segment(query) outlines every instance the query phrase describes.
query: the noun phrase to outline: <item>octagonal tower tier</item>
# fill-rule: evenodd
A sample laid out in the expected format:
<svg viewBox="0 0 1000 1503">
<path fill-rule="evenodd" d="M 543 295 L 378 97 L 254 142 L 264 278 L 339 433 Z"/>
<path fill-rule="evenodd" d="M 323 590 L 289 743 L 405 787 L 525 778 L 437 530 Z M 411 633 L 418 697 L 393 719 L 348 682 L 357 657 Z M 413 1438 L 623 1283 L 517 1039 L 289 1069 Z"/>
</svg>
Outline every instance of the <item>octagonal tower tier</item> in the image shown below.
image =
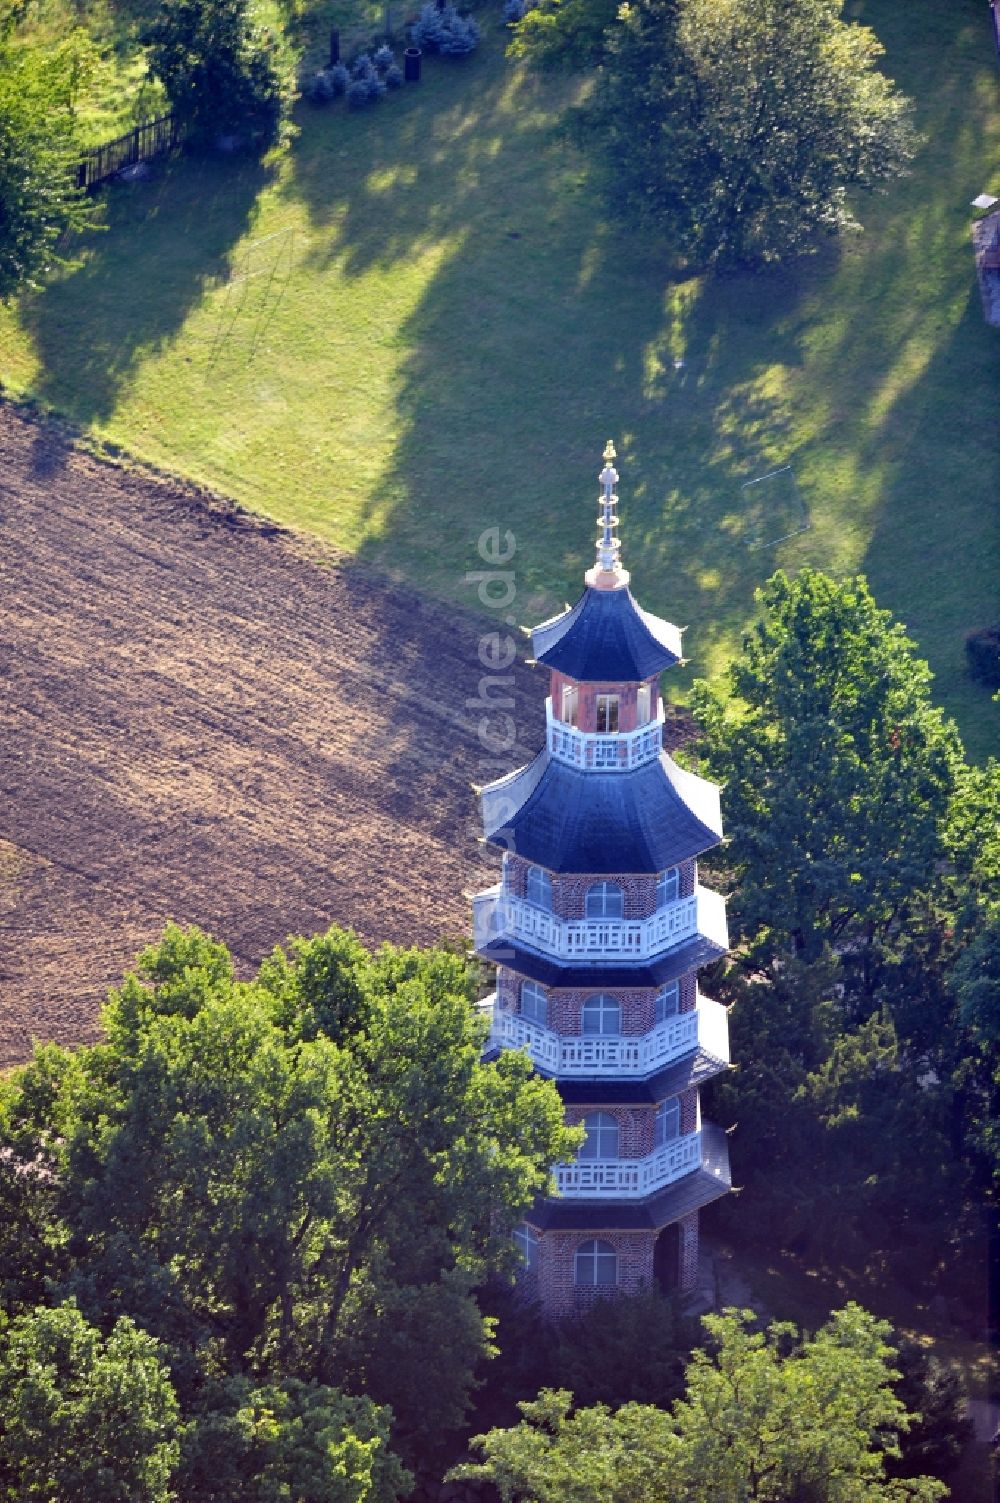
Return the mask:
<svg viewBox="0 0 1000 1503">
<path fill-rule="evenodd" d="M 608 1294 L 636 1292 L 653 1283 L 687 1290 L 697 1278 L 698 1210 L 731 1188 L 725 1133 L 701 1119 L 698 1087 L 729 1066 L 727 1012 L 697 990 L 696 971 L 728 948 L 723 899 L 698 883 L 697 857 L 722 839 L 718 788 L 677 765 L 663 750 L 660 674 L 681 659 L 680 631 L 641 610 L 619 558 L 613 445 L 605 449 L 596 561 L 577 604 L 531 632 L 535 661 L 550 670 L 546 746 L 531 763 L 481 790 L 485 837 L 505 850 L 502 880 L 473 899 L 476 952 L 496 967 L 496 991 L 484 1004 L 491 1014 L 490 1051 L 525 1049 L 539 1073 L 555 1079 L 570 1123 L 585 1123 L 587 1138 L 574 1163 L 554 1166 L 557 1195 L 537 1202 L 516 1234 L 529 1282 L 550 1314 L 568 1314 Z"/>
</svg>

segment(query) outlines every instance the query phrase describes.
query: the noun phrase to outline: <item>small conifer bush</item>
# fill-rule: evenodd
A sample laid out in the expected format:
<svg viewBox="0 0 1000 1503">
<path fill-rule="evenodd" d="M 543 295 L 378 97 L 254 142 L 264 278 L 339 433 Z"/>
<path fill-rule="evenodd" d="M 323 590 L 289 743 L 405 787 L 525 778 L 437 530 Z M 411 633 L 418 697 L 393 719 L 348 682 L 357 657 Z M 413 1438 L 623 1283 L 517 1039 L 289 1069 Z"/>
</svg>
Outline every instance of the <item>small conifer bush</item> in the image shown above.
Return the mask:
<svg viewBox="0 0 1000 1503">
<path fill-rule="evenodd" d="M 330 102 L 334 96 L 334 89 L 328 70 L 321 70 L 314 75 L 310 81 L 305 92 L 312 103 L 319 105 L 323 105 Z"/>
<path fill-rule="evenodd" d="M 374 67 L 371 57 L 367 54 L 359 54 L 354 60 L 351 66 L 352 76 L 356 79 L 366 79 L 374 73 Z"/>
<path fill-rule="evenodd" d="M 348 107 L 352 109 L 359 109 L 367 106 L 370 98 L 367 78 L 358 78 L 353 80 L 347 88 L 346 95 Z"/>
<path fill-rule="evenodd" d="M 457 56 L 471 52 L 479 43 L 479 29 L 474 21 L 460 16 L 454 5 L 448 4 L 440 11 L 432 2 L 423 6 L 417 20 L 411 29 L 411 39 L 414 45 L 425 51 Z"/>
<path fill-rule="evenodd" d="M 471 18 L 463 19 L 456 14 L 454 22 L 447 28 L 439 47 L 441 55 L 459 56 L 468 54 L 478 45 L 480 38 L 478 26 Z"/>
<path fill-rule="evenodd" d="M 403 86 L 404 80 L 404 74 L 402 69 L 397 63 L 393 63 L 386 69 L 385 78 L 385 83 L 388 89 L 397 89 Z"/>
<path fill-rule="evenodd" d="M 345 95 L 349 85 L 351 76 L 347 67 L 343 63 L 339 62 L 326 70 L 335 96 Z"/>
<path fill-rule="evenodd" d="M 383 42 L 376 50 L 373 57 L 374 65 L 379 72 L 385 73 L 394 62 L 394 56 L 392 47 Z"/>
</svg>

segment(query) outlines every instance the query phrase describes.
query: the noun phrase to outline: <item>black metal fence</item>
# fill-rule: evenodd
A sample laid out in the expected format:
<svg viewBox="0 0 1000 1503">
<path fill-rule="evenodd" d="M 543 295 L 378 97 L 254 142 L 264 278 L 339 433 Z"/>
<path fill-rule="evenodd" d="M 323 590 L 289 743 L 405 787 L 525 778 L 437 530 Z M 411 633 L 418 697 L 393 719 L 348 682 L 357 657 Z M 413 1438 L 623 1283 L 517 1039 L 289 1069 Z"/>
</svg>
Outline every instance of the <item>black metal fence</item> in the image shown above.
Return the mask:
<svg viewBox="0 0 1000 1503">
<path fill-rule="evenodd" d="M 181 126 L 171 113 L 139 125 L 129 132 L 84 153 L 78 169 L 77 186 L 90 191 L 123 169 L 176 147 L 181 137 Z"/>
</svg>

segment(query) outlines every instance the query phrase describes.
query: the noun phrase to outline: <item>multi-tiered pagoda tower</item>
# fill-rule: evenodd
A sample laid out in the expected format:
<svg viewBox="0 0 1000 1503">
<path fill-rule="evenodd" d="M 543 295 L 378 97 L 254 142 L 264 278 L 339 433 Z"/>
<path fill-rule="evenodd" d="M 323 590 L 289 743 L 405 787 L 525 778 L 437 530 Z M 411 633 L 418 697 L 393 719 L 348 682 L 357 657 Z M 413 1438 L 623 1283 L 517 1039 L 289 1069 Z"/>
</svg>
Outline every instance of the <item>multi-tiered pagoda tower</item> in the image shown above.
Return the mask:
<svg viewBox="0 0 1000 1503">
<path fill-rule="evenodd" d="M 527 1049 L 538 1072 L 555 1080 L 566 1107 L 566 1122 L 586 1125 L 586 1140 L 574 1162 L 554 1166 L 558 1196 L 539 1200 L 516 1233 L 528 1280 L 550 1314 L 569 1314 L 604 1294 L 636 1292 L 654 1283 L 688 1290 L 697 1280 L 698 1210 L 730 1189 L 726 1134 L 700 1118 L 699 1085 L 725 1069 L 729 1060 L 726 1011 L 697 990 L 696 971 L 725 952 L 728 942 L 723 899 L 697 884 L 697 856 L 721 840 L 718 787 L 679 767 L 664 751 L 660 675 L 681 659 L 680 630 L 637 605 L 618 554 L 615 450 L 609 442 L 604 458 L 597 558 L 578 603 L 531 632 L 535 661 L 550 669 L 546 746 L 531 763 L 482 790 L 485 838 L 505 850 L 501 883 L 473 899 L 477 954 L 497 966 L 490 1047 Z"/>
</svg>

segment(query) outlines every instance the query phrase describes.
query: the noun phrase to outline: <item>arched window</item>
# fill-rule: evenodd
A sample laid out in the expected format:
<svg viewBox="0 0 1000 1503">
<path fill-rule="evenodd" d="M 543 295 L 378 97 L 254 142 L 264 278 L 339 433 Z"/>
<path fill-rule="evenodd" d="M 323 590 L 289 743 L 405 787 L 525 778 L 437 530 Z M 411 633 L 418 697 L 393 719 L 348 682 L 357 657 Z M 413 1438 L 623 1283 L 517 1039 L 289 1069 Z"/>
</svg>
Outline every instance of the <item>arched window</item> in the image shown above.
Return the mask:
<svg viewBox="0 0 1000 1503">
<path fill-rule="evenodd" d="M 675 981 L 660 988 L 656 994 L 655 1003 L 655 1023 L 659 1024 L 677 1015 L 679 1008 L 679 983 Z"/>
<path fill-rule="evenodd" d="M 583 1122 L 587 1135 L 579 1153 L 580 1159 L 614 1160 L 618 1158 L 619 1140 L 619 1126 L 615 1117 L 605 1111 L 586 1115 Z"/>
<path fill-rule="evenodd" d="M 657 908 L 662 908 L 677 900 L 679 893 L 679 868 L 673 867 L 658 875 L 656 888 Z"/>
<path fill-rule="evenodd" d="M 537 1231 L 526 1222 L 522 1222 L 513 1231 L 513 1239 L 522 1259 L 526 1271 L 533 1272 L 537 1271 L 538 1261 L 539 1238 Z"/>
<path fill-rule="evenodd" d="M 529 902 L 547 910 L 551 910 L 552 904 L 552 886 L 550 874 L 540 867 L 532 865 L 528 869 L 526 881 L 526 897 Z"/>
<path fill-rule="evenodd" d="M 603 1241 L 593 1240 L 584 1243 L 577 1249 L 574 1260 L 574 1280 L 576 1285 L 585 1287 L 608 1286 L 616 1286 L 618 1279 L 618 1261 L 616 1252 L 610 1244 Z"/>
<path fill-rule="evenodd" d="M 587 891 L 585 905 L 586 918 L 621 918 L 623 914 L 623 891 L 619 885 L 605 881 L 592 885 Z"/>
<path fill-rule="evenodd" d="M 679 1135 L 679 1102 L 677 1098 L 672 1098 L 658 1105 L 655 1117 L 654 1142 L 656 1147 L 660 1147 L 673 1140 Z"/>
<path fill-rule="evenodd" d="M 585 1035 L 592 1035 L 616 1037 L 621 1034 L 621 1005 L 611 996 L 604 994 L 597 994 L 586 999 L 582 1011 L 582 1030 Z"/>
<path fill-rule="evenodd" d="M 526 981 L 521 983 L 521 1015 L 530 1021 L 543 1026 L 547 1023 L 547 996 L 543 987 L 533 981 Z"/>
</svg>

